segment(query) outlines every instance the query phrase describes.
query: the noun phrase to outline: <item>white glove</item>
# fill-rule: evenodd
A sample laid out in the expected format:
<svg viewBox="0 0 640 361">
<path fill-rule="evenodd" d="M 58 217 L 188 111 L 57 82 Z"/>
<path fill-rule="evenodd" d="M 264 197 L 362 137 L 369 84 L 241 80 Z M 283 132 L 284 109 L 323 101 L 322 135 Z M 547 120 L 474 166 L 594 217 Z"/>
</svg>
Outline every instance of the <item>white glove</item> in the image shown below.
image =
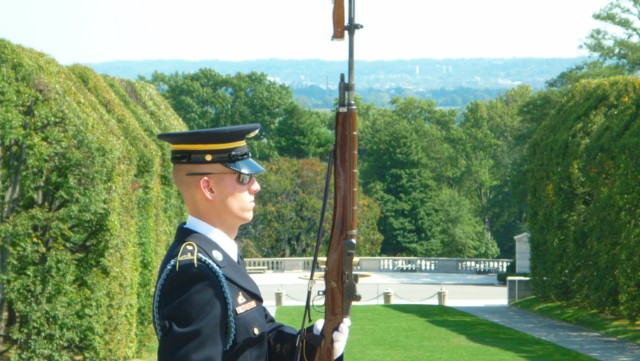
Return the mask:
<svg viewBox="0 0 640 361">
<path fill-rule="evenodd" d="M 349 318 L 344 318 L 338 328 L 333 334 L 333 354 L 334 360 L 343 354 L 348 339 L 349 329 L 351 322 Z M 314 325 L 313 331 L 315 335 L 320 335 L 324 324 L 324 319 L 319 319 Z"/>
</svg>

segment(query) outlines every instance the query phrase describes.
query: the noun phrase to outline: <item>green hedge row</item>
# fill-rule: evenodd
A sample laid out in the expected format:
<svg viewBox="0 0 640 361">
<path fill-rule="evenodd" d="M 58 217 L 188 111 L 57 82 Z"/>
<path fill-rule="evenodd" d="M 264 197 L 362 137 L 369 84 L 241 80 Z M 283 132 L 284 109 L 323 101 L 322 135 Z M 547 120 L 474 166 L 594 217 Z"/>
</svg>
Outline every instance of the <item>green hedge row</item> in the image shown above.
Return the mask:
<svg viewBox="0 0 640 361">
<path fill-rule="evenodd" d="M 635 321 L 640 315 L 640 80 L 636 77 L 617 77 L 603 80 L 583 82 L 554 96 L 552 111 L 540 111 L 545 114 L 538 125 L 530 144 L 528 158 L 528 193 L 529 225 L 531 230 L 532 274 L 537 293 L 544 297 L 561 300 L 570 300 L 592 308 L 620 315 Z"/>
<path fill-rule="evenodd" d="M 46 55 L 0 40 L 0 205 L 2 210 L 0 228 L 0 265 L 2 325 L 11 338 L 5 339 L 3 347 L 13 346 L 7 356 L 13 360 L 67 360 L 71 359 L 116 360 L 131 359 L 153 334 L 151 318 L 151 302 L 157 267 L 168 242 L 172 240 L 176 219 L 182 218 L 183 207 L 171 180 L 167 147 L 155 138 L 158 132 L 186 129 L 183 123 L 151 85 L 98 75 L 88 68 L 77 65 L 65 68 Z"/>
</svg>

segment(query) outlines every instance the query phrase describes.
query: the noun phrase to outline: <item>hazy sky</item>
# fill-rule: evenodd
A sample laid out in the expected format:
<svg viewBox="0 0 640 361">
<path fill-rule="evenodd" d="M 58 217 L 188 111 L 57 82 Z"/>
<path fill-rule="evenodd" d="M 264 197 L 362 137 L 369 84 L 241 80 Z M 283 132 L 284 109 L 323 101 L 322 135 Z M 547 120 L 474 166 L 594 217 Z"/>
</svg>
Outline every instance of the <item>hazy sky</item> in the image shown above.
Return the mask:
<svg viewBox="0 0 640 361">
<path fill-rule="evenodd" d="M 63 64 L 101 62 L 115 60 L 165 59 L 202 60 L 248 60 L 269 58 L 341 60 L 347 58 L 347 42 L 332 42 L 331 0 L 38 0 L 0 0 L 0 38 L 49 54 Z M 356 60 L 378 60 L 423 58 L 570 57 L 587 55 L 579 46 L 591 30 L 601 25 L 592 18 L 592 14 L 607 5 L 610 0 L 356 0 L 356 21 L 365 27 L 356 33 Z"/>
</svg>

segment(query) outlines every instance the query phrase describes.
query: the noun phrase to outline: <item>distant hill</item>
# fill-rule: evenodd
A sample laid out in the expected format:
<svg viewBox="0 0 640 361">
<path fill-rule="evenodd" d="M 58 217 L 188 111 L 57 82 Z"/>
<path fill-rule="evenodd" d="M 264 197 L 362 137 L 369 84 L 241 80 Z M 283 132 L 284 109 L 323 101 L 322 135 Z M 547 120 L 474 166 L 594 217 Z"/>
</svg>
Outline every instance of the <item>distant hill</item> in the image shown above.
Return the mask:
<svg viewBox="0 0 640 361">
<path fill-rule="evenodd" d="M 574 66 L 585 61 L 585 57 L 575 58 L 542 58 L 476 59 L 426 59 L 379 61 L 356 61 L 356 89 L 364 101 L 383 106 L 394 96 L 413 96 L 433 99 L 441 106 L 457 107 L 466 105 L 469 101 L 490 99 L 512 87 L 525 83 L 536 90 L 545 88 L 545 82 Z M 149 78 L 154 71 L 163 73 L 194 72 L 202 68 L 210 68 L 222 74 L 246 73 L 253 71 L 265 73 L 273 79 L 289 86 L 300 103 L 312 108 L 332 108 L 340 73 L 347 73 L 347 61 L 265 59 L 261 60 L 232 62 L 211 60 L 207 61 L 160 60 L 156 61 L 121 61 L 87 64 L 97 72 L 124 78 L 134 79 L 141 75 Z"/>
</svg>

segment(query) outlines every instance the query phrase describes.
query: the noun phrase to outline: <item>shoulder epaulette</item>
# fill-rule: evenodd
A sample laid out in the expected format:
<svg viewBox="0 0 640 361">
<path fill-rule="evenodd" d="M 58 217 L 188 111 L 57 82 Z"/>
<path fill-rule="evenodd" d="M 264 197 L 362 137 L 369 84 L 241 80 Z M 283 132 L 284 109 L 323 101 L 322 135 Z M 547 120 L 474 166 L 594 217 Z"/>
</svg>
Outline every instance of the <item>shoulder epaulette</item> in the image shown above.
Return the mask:
<svg viewBox="0 0 640 361">
<path fill-rule="evenodd" d="M 198 255 L 198 249 L 197 245 L 193 242 L 189 241 L 184 243 L 181 247 L 177 258 L 176 267 L 176 271 L 179 270 L 179 266 L 184 263 L 189 263 L 189 260 L 193 262 L 195 267 L 197 267 Z"/>
</svg>

